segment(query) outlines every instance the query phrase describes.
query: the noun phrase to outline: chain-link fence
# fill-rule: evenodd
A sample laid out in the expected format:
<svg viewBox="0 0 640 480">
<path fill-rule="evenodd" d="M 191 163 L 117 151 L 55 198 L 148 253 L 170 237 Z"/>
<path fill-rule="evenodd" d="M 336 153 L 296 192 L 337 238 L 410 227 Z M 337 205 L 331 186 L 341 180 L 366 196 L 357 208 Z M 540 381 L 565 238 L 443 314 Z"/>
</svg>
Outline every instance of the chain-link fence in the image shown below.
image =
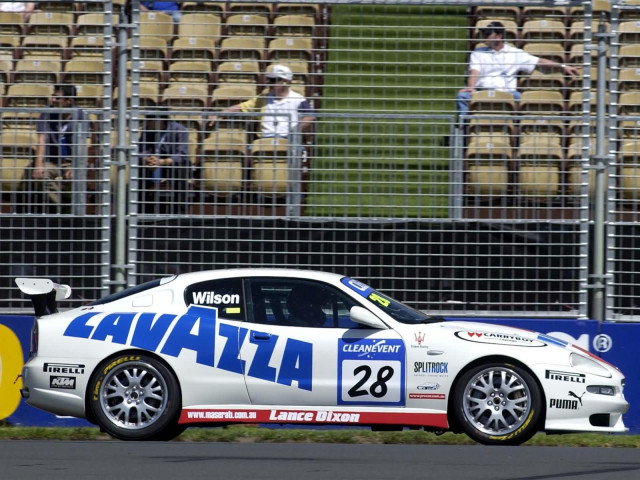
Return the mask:
<svg viewBox="0 0 640 480">
<path fill-rule="evenodd" d="M 2 139 L 2 310 L 15 311 L 28 308 L 11 283 L 16 276 L 50 276 L 77 289 L 69 306 L 159 275 L 183 271 L 244 266 L 281 266 L 330 270 L 357 277 L 416 307 L 437 313 L 633 318 L 635 307 L 637 177 L 639 20 L 632 2 L 307 2 L 177 2 L 173 11 L 153 11 L 137 2 L 39 2 L 37 12 L 0 14 L 0 69 L 3 73 Z M 516 90 L 483 87 L 469 92 L 470 64 L 491 51 L 496 27 L 513 47 L 545 61 L 515 74 Z M 291 71 L 286 97 L 275 93 L 274 65 L 284 65 Z M 63 84 L 77 86 L 74 104 L 64 104 Z M 279 107 L 289 101 L 299 108 Z"/>
</svg>

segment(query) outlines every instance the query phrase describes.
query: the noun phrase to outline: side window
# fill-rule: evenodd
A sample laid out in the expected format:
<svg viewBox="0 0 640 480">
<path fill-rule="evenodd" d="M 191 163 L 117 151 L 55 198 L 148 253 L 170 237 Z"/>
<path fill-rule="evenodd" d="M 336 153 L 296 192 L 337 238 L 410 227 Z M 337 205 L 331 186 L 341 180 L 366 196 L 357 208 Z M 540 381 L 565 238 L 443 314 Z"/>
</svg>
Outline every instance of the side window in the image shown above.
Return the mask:
<svg viewBox="0 0 640 480">
<path fill-rule="evenodd" d="M 186 305 L 198 305 L 218 308 L 218 315 L 224 319 L 244 321 L 246 317 L 244 295 L 242 287 L 242 279 L 238 278 L 229 278 L 206 281 L 191 285 L 185 291 L 185 301 Z"/>
<path fill-rule="evenodd" d="M 274 278 L 249 278 L 248 282 L 250 294 L 249 309 L 250 321 L 263 324 L 320 328 L 358 328 L 359 325 L 351 321 L 349 315 L 350 308 L 358 304 L 338 289 L 324 283 L 305 280 Z"/>
</svg>

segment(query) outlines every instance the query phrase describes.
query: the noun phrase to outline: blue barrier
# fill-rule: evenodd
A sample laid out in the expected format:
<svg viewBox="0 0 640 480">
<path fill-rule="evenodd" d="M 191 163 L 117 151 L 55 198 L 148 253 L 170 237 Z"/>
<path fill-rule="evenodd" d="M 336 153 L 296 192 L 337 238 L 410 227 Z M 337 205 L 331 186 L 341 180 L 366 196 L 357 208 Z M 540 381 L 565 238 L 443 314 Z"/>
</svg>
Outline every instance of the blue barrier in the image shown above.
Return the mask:
<svg viewBox="0 0 640 480">
<path fill-rule="evenodd" d="M 551 335 L 584 348 L 617 366 L 627 377 L 625 395 L 631 406 L 630 411 L 625 416 L 625 422 L 631 433 L 640 435 L 640 411 L 633 408 L 640 396 L 640 373 L 636 367 L 638 345 L 640 345 L 640 324 L 618 323 L 600 323 L 593 320 L 499 318 L 456 318 L 455 320 L 479 321 L 528 329 Z M 55 416 L 29 406 L 20 398 L 19 393 L 22 383 L 18 375 L 29 354 L 30 333 L 34 318 L 30 316 L 0 316 L 0 419 L 15 425 L 30 426 L 89 426 L 86 420 Z"/>
</svg>

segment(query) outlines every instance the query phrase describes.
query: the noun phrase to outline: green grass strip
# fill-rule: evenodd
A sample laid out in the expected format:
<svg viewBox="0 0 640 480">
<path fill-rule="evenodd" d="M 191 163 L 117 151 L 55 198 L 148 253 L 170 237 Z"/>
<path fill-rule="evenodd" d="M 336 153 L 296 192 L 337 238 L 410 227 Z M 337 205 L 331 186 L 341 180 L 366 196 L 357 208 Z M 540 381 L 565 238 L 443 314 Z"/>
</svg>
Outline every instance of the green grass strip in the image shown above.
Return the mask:
<svg viewBox="0 0 640 480">
<path fill-rule="evenodd" d="M 364 429 L 310 429 L 262 428 L 255 426 L 231 426 L 212 428 L 190 428 L 174 441 L 185 442 L 231 442 L 254 443 L 323 443 L 368 444 L 471 445 L 476 444 L 465 435 L 448 433 L 437 435 L 433 433 L 414 430 L 407 430 L 399 432 L 374 432 Z M 0 440 L 60 440 L 67 441 L 114 440 L 102 432 L 96 427 L 66 428 L 0 426 Z M 640 435 L 579 434 L 553 435 L 538 434 L 524 445 L 531 446 L 597 447 L 620 448 L 640 448 Z"/>
</svg>

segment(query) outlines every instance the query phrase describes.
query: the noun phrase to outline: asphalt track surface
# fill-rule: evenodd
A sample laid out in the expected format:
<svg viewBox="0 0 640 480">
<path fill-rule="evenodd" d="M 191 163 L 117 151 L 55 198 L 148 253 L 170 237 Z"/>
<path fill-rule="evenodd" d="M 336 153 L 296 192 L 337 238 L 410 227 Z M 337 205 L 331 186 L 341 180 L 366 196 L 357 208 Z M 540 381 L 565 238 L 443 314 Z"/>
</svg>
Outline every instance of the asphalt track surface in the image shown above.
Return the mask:
<svg viewBox="0 0 640 480">
<path fill-rule="evenodd" d="M 296 480 L 328 479 L 335 480 L 415 479 L 462 480 L 540 480 L 546 479 L 640 480 L 640 452 L 636 449 L 534 447 L 441 446 L 395 445 L 296 444 L 145 442 L 95 441 L 0 441 L 0 480 L 115 479 L 123 478 L 145 480 L 207 479 Z"/>
</svg>

